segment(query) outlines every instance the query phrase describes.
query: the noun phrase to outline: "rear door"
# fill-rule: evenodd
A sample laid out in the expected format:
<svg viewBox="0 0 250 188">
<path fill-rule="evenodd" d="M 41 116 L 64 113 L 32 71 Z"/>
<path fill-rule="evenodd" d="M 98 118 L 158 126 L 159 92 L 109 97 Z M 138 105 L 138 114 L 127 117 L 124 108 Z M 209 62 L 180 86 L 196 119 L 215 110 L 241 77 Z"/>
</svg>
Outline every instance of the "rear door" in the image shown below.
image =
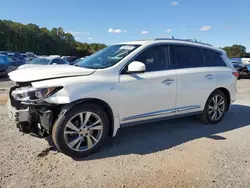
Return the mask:
<svg viewBox="0 0 250 188">
<path fill-rule="evenodd" d="M 205 57 L 202 51 L 199 47 L 186 45 L 173 45 L 173 52 L 175 60 L 176 71 L 177 77 L 177 93 L 176 106 L 178 114 L 200 111 L 202 111 L 205 105 L 207 99 L 211 93 L 216 87 L 216 76 L 213 67 L 209 67 L 205 66 Z"/>
</svg>

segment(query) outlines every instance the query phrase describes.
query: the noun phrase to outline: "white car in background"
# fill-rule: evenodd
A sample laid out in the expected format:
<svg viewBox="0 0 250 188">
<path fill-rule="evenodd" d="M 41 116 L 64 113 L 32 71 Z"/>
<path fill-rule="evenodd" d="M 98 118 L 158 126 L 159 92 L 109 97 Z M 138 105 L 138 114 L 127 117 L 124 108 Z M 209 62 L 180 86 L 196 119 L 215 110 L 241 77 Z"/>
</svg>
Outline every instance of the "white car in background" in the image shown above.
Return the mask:
<svg viewBox="0 0 250 188">
<path fill-rule="evenodd" d="M 20 69 L 9 73 L 10 79 L 16 84 L 10 90 L 10 98 L 8 105 L 10 118 L 15 120 L 19 129 L 25 133 L 31 133 L 41 137 L 52 135 L 54 143 L 61 152 L 72 157 L 80 157 L 89 155 L 98 149 L 105 141 L 108 136 L 115 136 L 118 129 L 129 125 L 140 124 L 167 119 L 198 114 L 206 124 L 215 124 L 221 121 L 224 115 L 230 108 L 236 97 L 236 83 L 238 74 L 227 57 L 225 52 L 210 45 L 194 41 L 173 39 L 161 39 L 127 42 L 109 46 L 97 52 L 73 66 L 64 65 L 60 66 L 43 66 Z"/>
<path fill-rule="evenodd" d="M 66 65 L 70 63 L 66 61 L 56 56 L 57 57 L 53 56 L 40 56 L 42 57 L 35 58 L 27 63 L 18 67 L 18 69 L 20 69 L 34 66 L 39 65 Z"/>
</svg>

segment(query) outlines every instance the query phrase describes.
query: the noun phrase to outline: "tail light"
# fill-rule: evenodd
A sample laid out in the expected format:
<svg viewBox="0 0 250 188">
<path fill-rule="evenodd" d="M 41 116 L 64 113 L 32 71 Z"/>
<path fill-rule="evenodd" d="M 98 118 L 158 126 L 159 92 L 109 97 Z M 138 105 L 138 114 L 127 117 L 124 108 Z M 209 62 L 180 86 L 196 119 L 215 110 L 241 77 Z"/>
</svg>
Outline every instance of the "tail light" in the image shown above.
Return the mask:
<svg viewBox="0 0 250 188">
<path fill-rule="evenodd" d="M 232 73 L 238 80 L 239 74 L 238 72 L 232 72 Z"/>
</svg>

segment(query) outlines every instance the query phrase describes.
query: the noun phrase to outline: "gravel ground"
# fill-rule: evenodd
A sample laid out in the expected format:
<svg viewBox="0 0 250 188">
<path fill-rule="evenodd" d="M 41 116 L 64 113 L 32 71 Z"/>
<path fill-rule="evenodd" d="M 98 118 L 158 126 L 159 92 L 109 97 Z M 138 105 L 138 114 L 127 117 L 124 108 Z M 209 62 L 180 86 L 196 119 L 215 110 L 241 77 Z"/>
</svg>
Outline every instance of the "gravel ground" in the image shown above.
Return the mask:
<svg viewBox="0 0 250 188">
<path fill-rule="evenodd" d="M 23 135 L 16 130 L 12 122 L 8 120 L 6 106 L 0 106 L 0 187 L 12 188 L 45 187 L 129 187 L 219 187 L 250 187 L 250 151 L 249 147 L 250 139 L 250 93 L 250 80 L 240 80 L 238 83 L 238 93 L 237 100 L 220 124 L 212 126 L 206 125 L 193 118 L 186 118 L 155 123 L 126 128 L 120 130 L 115 138 L 109 140 L 106 146 L 96 153 L 82 160 L 76 160 L 68 157 L 49 148 L 45 140 L 31 137 L 27 135 Z"/>
</svg>

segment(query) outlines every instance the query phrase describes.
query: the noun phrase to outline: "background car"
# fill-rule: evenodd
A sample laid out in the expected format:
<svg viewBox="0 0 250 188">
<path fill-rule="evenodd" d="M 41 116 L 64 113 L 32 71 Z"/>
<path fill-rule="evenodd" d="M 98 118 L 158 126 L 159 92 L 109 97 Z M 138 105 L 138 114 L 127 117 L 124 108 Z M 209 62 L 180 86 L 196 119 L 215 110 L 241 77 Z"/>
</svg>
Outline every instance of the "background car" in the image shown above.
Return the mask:
<svg viewBox="0 0 250 188">
<path fill-rule="evenodd" d="M 20 55 L 21 56 L 17 55 L 15 54 L 17 53 L 12 54 L 14 53 L 8 53 L 7 55 L 9 59 L 10 62 L 15 66 L 19 66 L 27 63 L 26 59 Z"/>
<path fill-rule="evenodd" d="M 242 66 L 237 64 L 233 64 L 233 65 L 236 70 L 240 70 L 238 69 L 242 68 Z"/>
<path fill-rule="evenodd" d="M 9 66 L 8 65 L 7 56 L 3 54 L 0 54 L 0 76 L 6 76 L 8 72 L 8 68 Z"/>
<path fill-rule="evenodd" d="M 88 57 L 89 56 L 84 56 L 86 57 L 79 58 L 72 62 L 71 61 L 71 65 L 73 65 Z"/>
<path fill-rule="evenodd" d="M 16 66 L 17 67 L 22 65 L 26 63 L 27 62 L 18 59 L 13 56 L 7 56 L 8 61 L 11 66 Z"/>
<path fill-rule="evenodd" d="M 79 58 L 75 56 L 62 56 L 61 58 L 67 61 L 71 64 L 76 60 Z"/>
<path fill-rule="evenodd" d="M 238 69 L 239 76 L 239 80 L 241 78 L 250 78 L 250 63 L 249 65 L 245 65 L 242 67 Z"/>
<path fill-rule="evenodd" d="M 28 67 L 38 65 L 45 65 L 60 64 L 68 64 L 70 63 L 60 58 L 52 56 L 42 56 L 37 58 L 36 58 L 32 60 L 26 64 L 19 67 L 20 68 Z"/>
<path fill-rule="evenodd" d="M 232 61 L 230 62 L 234 65 L 237 65 L 242 67 L 243 65 L 243 63 L 238 61 Z"/>
<path fill-rule="evenodd" d="M 16 69 L 20 66 L 26 64 L 26 62 L 19 60 L 13 56 L 5 56 L 7 57 L 8 67 L 8 72 L 10 72 Z"/>
<path fill-rule="evenodd" d="M 28 59 L 28 61 L 30 61 L 38 56 L 33 52 L 26 52 L 25 54 L 27 55 Z"/>
<path fill-rule="evenodd" d="M 36 56 L 37 55 L 33 52 L 26 52 L 26 54 L 28 57 L 32 57 L 35 58 Z"/>
<path fill-rule="evenodd" d="M 33 59 L 31 58 L 30 58 L 25 54 L 20 55 L 25 59 L 26 62 L 28 62 Z"/>
<path fill-rule="evenodd" d="M 19 64 L 25 64 L 27 61 L 22 55 L 20 52 L 16 52 L 4 51 L 0 51 L 0 54 L 6 55 L 10 57 L 16 58 L 19 62 Z"/>
</svg>

